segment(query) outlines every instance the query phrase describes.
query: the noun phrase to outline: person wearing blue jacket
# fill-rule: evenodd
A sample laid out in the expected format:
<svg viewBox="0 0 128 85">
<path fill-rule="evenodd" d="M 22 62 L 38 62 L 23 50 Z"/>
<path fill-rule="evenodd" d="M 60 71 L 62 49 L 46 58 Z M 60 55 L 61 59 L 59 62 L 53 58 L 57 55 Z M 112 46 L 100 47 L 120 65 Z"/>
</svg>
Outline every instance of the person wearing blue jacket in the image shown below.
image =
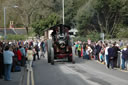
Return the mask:
<svg viewBox="0 0 128 85">
<path fill-rule="evenodd" d="M 4 79 L 7 81 L 10 81 L 11 80 L 10 75 L 12 66 L 14 53 L 8 49 L 11 47 L 7 46 L 6 45 L 4 52 L 3 51 L 4 61 L 4 65 L 5 71 L 5 75 Z"/>
<path fill-rule="evenodd" d="M 126 48 L 127 49 L 122 50 L 122 62 L 121 69 L 124 70 L 125 68 L 125 62 L 127 58 L 128 60 L 128 44 Z"/>
</svg>

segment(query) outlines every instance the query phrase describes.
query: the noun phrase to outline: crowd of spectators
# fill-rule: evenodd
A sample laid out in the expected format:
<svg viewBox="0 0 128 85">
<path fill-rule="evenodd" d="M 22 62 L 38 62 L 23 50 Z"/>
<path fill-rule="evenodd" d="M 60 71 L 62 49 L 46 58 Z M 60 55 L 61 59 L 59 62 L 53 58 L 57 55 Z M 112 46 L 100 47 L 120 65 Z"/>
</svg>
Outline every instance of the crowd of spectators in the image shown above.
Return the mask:
<svg viewBox="0 0 128 85">
<path fill-rule="evenodd" d="M 100 41 L 96 42 L 91 42 L 90 38 L 87 42 L 83 42 L 79 41 L 75 42 L 76 51 L 75 49 L 76 56 L 77 54 L 79 58 L 88 59 L 88 60 L 93 59 L 100 61 L 100 62 L 105 64 L 107 68 L 110 68 L 110 66 L 112 70 L 114 67 L 120 67 L 122 70 L 126 70 L 126 64 L 128 64 L 128 63 L 126 63 L 128 59 L 128 44 L 124 44 L 122 40 L 120 40 L 117 42 L 103 41 L 105 42 Z M 118 65 L 118 59 L 120 58 L 121 65 L 119 66 Z"/>
<path fill-rule="evenodd" d="M 7 81 L 10 81 L 11 79 L 10 74 L 11 76 L 11 72 L 17 72 L 21 71 L 21 67 L 25 67 L 26 65 L 26 60 L 30 60 L 28 59 L 29 53 L 32 53 L 32 61 L 36 61 L 37 59 L 40 60 L 40 56 L 43 56 L 39 54 L 39 51 L 41 51 L 41 53 L 45 52 L 45 41 L 37 40 L 33 41 L 35 40 L 28 40 L 24 41 L 20 40 L 18 41 L 0 41 L 0 79 L 3 79 Z M 33 52 L 29 52 L 30 49 Z M 31 63 L 32 65 L 32 62 Z"/>
<path fill-rule="evenodd" d="M 16 72 L 21 70 L 21 66 L 25 67 L 26 65 L 26 61 L 27 59 L 30 64 L 29 67 L 31 66 L 33 62 L 32 61 L 40 60 L 40 56 L 45 56 L 43 55 L 46 51 L 46 42 L 44 39 L 43 41 L 37 40 L 29 40 L 23 41 L 19 40 L 21 41 L 0 41 L 0 79 L 5 79 L 3 80 L 10 81 L 11 79 L 11 72 Z M 120 56 L 121 60 L 121 63 L 120 68 L 123 70 L 127 69 L 126 68 L 126 63 L 128 59 L 128 44 L 124 44 L 123 41 L 119 40 L 118 42 L 104 42 L 100 41 L 96 42 L 91 42 L 90 38 L 87 42 L 83 42 L 79 41 L 75 42 L 75 48 L 76 46 L 75 52 L 78 57 L 81 58 L 89 60 L 94 59 L 104 63 L 105 64 L 107 68 L 111 68 L 112 69 L 119 66 L 117 66 L 118 59 Z M 27 57 L 30 56 L 32 57 Z"/>
</svg>

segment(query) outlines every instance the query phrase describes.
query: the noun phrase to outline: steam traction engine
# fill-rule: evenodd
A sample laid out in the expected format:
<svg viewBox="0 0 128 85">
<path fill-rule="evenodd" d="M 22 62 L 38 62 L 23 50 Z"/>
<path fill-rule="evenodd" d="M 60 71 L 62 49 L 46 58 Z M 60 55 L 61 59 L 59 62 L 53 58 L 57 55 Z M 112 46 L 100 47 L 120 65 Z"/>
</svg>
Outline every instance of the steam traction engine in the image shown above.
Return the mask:
<svg viewBox="0 0 128 85">
<path fill-rule="evenodd" d="M 70 27 L 68 26 L 67 26 L 60 24 L 61 25 L 57 25 L 55 26 L 50 28 L 49 30 L 53 30 L 52 31 L 51 35 L 52 39 L 48 39 L 47 42 L 47 47 L 48 59 L 48 63 L 52 63 L 50 64 L 54 65 L 54 62 L 57 60 L 62 59 L 66 59 L 70 62 L 75 63 L 74 56 L 75 52 L 74 54 L 75 51 L 73 45 L 73 41 L 69 34 Z"/>
</svg>

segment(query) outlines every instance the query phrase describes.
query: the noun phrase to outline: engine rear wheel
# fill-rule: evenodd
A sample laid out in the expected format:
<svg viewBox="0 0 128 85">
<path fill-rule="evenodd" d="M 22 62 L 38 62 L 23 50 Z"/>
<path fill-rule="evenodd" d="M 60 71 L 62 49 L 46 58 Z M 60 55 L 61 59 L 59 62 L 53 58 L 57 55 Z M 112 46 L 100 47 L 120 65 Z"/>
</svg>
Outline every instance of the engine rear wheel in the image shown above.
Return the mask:
<svg viewBox="0 0 128 85">
<path fill-rule="evenodd" d="M 51 51 L 50 53 L 52 45 L 52 40 L 48 39 L 50 40 L 47 40 L 47 51 L 48 63 L 52 62 L 51 61 Z"/>
<path fill-rule="evenodd" d="M 52 46 L 51 49 L 51 65 L 54 65 L 54 50 Z"/>
<path fill-rule="evenodd" d="M 75 64 L 75 47 L 72 46 L 72 63 Z"/>
</svg>

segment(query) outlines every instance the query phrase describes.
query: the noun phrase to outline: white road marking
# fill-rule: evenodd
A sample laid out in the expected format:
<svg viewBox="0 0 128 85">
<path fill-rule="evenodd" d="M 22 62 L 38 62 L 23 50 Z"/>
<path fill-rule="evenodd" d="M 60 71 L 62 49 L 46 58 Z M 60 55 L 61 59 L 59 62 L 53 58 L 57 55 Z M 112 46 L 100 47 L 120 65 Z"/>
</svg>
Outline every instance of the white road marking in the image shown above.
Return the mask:
<svg viewBox="0 0 128 85">
<path fill-rule="evenodd" d="M 34 82 L 33 70 L 32 67 L 28 69 L 27 76 L 27 85 L 31 85 L 29 84 L 35 85 Z M 30 82 L 31 82 L 31 83 L 30 84 Z"/>
<path fill-rule="evenodd" d="M 31 77 L 32 85 L 35 85 L 34 82 L 33 70 L 31 72 Z"/>
<path fill-rule="evenodd" d="M 30 77 L 29 74 L 30 76 L 30 71 L 28 69 L 27 76 L 27 85 L 30 85 Z"/>
</svg>

